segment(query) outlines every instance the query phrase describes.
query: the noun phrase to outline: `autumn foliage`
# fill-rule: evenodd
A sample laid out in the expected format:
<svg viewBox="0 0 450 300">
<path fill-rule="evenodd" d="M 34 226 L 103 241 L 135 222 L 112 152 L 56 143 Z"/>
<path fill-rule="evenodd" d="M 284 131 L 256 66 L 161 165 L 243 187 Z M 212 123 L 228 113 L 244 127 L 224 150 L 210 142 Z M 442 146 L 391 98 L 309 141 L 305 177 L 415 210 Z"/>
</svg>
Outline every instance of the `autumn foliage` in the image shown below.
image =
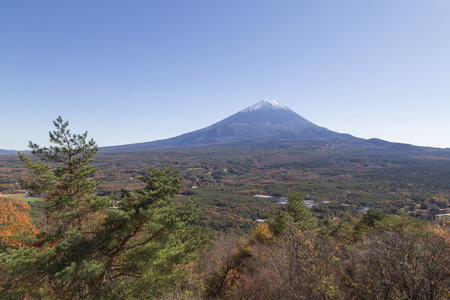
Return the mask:
<svg viewBox="0 0 450 300">
<path fill-rule="evenodd" d="M 450 228 L 445 224 L 415 222 L 404 215 L 381 215 L 374 210 L 359 219 L 326 223 L 301 231 L 295 223 L 287 222 L 285 227 L 277 233 L 271 230 L 267 223 L 259 223 L 253 231 L 243 237 L 232 234 L 218 236 L 209 248 L 201 252 L 199 258 L 190 268 L 191 287 L 184 291 L 175 292 L 170 299 L 182 299 L 181 295 L 192 295 L 191 299 L 295 299 L 307 300 L 326 299 L 374 299 L 397 300 L 410 299 L 427 300 L 431 299 L 442 300 L 450 299 Z M 271 221 L 279 225 L 279 217 Z"/>
<path fill-rule="evenodd" d="M 22 234 L 31 233 L 37 233 L 37 231 L 31 222 L 31 218 L 29 214 L 30 207 L 26 202 L 15 199 L 11 197 L 0 197 L 0 244 L 4 246 L 19 246 L 20 244 L 19 238 Z"/>
</svg>

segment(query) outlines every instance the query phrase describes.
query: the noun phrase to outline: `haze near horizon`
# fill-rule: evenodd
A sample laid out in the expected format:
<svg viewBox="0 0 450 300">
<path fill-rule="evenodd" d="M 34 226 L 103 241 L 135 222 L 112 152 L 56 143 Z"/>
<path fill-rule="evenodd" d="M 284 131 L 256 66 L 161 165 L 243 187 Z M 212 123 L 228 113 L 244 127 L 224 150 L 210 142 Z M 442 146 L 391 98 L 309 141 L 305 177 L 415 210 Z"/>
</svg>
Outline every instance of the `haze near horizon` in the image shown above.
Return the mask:
<svg viewBox="0 0 450 300">
<path fill-rule="evenodd" d="M 264 99 L 274 99 L 313 123 L 331 130 L 364 138 L 375 138 L 421 146 L 450 147 L 450 100 L 450 40 L 450 2 L 444 1 L 259 1 L 136 1 L 131 3 L 122 1 L 66 2 L 44 1 L 5 1 L 0 4 L 0 103 L 2 108 L 0 149 L 26 150 L 30 140 L 43 146 L 48 145 L 48 132 L 53 130 L 52 122 L 59 115 L 69 122 L 73 132 L 87 132 L 101 146 L 123 145 L 169 138 L 208 126 Z"/>
</svg>

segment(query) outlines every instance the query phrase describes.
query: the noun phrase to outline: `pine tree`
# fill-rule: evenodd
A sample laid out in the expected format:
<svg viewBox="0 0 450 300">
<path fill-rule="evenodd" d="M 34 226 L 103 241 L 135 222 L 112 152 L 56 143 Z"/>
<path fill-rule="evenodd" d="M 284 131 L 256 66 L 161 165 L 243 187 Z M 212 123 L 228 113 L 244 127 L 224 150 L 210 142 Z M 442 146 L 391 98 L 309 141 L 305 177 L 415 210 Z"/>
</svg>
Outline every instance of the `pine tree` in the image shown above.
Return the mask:
<svg viewBox="0 0 450 300">
<path fill-rule="evenodd" d="M 113 202 L 111 196 L 103 197 L 96 196 L 96 184 L 93 178 L 96 169 L 90 165 L 98 149 L 93 140 L 87 141 L 87 133 L 72 135 L 68 128 L 69 124 L 58 117 L 54 123 L 56 130 L 50 133 L 50 141 L 55 145 L 42 148 L 30 141 L 32 152 L 40 161 L 36 161 L 23 154 L 19 154 L 21 160 L 25 162 L 35 178 L 34 182 L 25 184 L 33 193 L 45 196 L 45 225 L 30 243 L 18 248 L 9 248 L 0 255 L 1 289 L 0 296 L 13 299 L 28 297 L 40 298 L 73 299 L 92 297 L 150 298 L 168 292 L 180 274 L 179 265 L 193 258 L 193 254 L 203 241 L 198 228 L 193 225 L 199 215 L 197 204 L 192 200 L 186 205 L 176 204 L 172 200 L 180 187 L 181 177 L 171 168 L 160 169 L 149 167 L 149 175 L 140 178 L 146 185 L 143 189 L 132 192 L 123 190 L 121 199 Z"/>
<path fill-rule="evenodd" d="M 93 140 L 86 141 L 87 133 L 72 135 L 68 127 L 69 123 L 63 121 L 60 116 L 53 123 L 57 130 L 49 133 L 51 143 L 56 145 L 41 148 L 37 144 L 30 142 L 31 153 L 40 160 L 34 161 L 23 153 L 19 153 L 20 159 L 27 164 L 28 168 L 35 177 L 34 183 L 20 182 L 34 194 L 45 196 L 45 213 L 46 221 L 55 231 L 52 238 L 57 239 L 66 234 L 68 230 L 76 229 L 84 234 L 91 230 L 84 225 L 98 220 L 103 215 L 103 211 L 110 205 L 110 197 L 96 197 L 96 184 L 93 178 L 96 168 L 89 164 L 94 160 L 94 156 L 99 149 Z"/>
<path fill-rule="evenodd" d="M 304 230 L 313 228 L 317 226 L 317 219 L 311 212 L 304 202 L 302 196 L 297 193 L 289 195 L 286 208 L 286 212 L 290 217 L 292 223 L 296 225 L 297 228 Z"/>
<path fill-rule="evenodd" d="M 299 193 L 294 193 L 289 195 L 286 207 L 285 209 L 280 211 L 269 223 L 269 227 L 276 236 L 281 235 L 288 227 L 290 223 L 301 230 L 306 230 L 316 228 L 318 223 L 316 218 L 309 209 L 303 201 L 303 197 Z"/>
</svg>

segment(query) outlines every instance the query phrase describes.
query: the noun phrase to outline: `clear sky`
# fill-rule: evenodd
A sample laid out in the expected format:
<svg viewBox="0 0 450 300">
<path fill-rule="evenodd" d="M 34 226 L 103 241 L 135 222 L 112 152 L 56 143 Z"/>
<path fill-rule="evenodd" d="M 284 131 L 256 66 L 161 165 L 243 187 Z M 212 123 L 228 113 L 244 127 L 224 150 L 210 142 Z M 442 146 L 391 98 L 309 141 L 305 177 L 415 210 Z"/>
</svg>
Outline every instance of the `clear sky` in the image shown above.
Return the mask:
<svg viewBox="0 0 450 300">
<path fill-rule="evenodd" d="M 43 146 L 48 144 L 48 132 L 53 130 L 52 122 L 59 115 L 70 122 L 72 131 L 78 133 L 86 131 L 101 146 L 126 144 L 168 138 L 208 126 L 263 99 L 276 100 L 317 125 L 336 131 L 364 138 L 376 137 L 390 141 L 437 147 L 450 147 L 450 0 L 290 0 L 276 1 L 254 0 L 197 0 L 132 1 L 100 0 L 90 1 L 0 0 L 0 149 L 26 150 L 29 139 Z"/>
</svg>

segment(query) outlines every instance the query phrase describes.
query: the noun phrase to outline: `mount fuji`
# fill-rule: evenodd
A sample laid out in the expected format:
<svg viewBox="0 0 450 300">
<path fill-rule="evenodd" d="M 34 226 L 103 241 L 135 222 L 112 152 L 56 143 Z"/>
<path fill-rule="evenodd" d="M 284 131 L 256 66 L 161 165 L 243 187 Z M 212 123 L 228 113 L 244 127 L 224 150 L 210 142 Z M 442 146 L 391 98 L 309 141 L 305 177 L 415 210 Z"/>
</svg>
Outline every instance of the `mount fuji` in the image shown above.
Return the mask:
<svg viewBox="0 0 450 300">
<path fill-rule="evenodd" d="M 274 100 L 267 99 L 259 102 L 254 105 L 244 109 L 210 126 L 172 138 L 150 142 L 118 146 L 104 147 L 103 150 L 127 150 L 200 147 L 207 146 L 217 146 L 235 144 L 272 143 L 287 142 L 296 142 L 333 139 L 331 140 L 360 140 L 348 134 L 338 133 L 319 126 L 307 120 L 285 106 Z"/>
</svg>

